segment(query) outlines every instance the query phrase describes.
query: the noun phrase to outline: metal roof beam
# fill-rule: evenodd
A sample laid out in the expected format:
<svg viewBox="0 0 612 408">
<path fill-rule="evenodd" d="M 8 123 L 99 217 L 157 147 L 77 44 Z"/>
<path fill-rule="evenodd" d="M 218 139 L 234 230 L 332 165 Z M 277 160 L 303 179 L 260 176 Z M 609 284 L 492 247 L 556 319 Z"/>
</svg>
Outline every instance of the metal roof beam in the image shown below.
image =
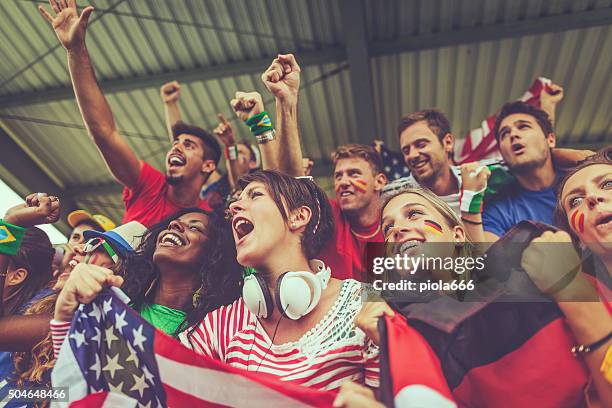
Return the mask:
<svg viewBox="0 0 612 408">
<path fill-rule="evenodd" d="M 182 83 L 187 83 L 217 79 L 264 72 L 275 56 L 252 60 L 242 61 L 219 65 L 172 71 L 146 76 L 104 80 L 98 81 L 105 94 L 129 91 L 153 87 L 160 87 L 163 83 L 178 79 Z M 0 109 L 61 100 L 74 99 L 74 94 L 72 86 L 62 86 L 62 87 L 13 95 L 0 96 Z M 313 51 L 307 51 L 297 55 L 299 63 L 302 67 L 312 65 L 342 62 L 346 60 L 346 54 L 343 47 L 331 47 Z M 95 57 L 93 62 L 95 66 Z"/>
<path fill-rule="evenodd" d="M 3 126 L 0 126 L 0 151 L 3 153 L 0 156 L 0 176 L 7 185 L 22 197 L 34 192 L 44 192 L 58 196 L 61 203 L 61 219 L 54 225 L 64 234 L 70 233 L 71 229 L 65 220 L 68 213 L 76 209 L 76 205 L 72 199 L 66 195 L 64 190 L 53 181 L 19 146 L 9 135 L 6 131 Z"/>
<path fill-rule="evenodd" d="M 366 31 L 365 8 L 363 0 L 340 0 L 340 13 L 342 17 L 343 30 L 346 47 L 346 52 L 349 65 L 350 83 L 355 117 L 359 123 L 358 132 L 354 141 L 360 143 L 368 144 L 377 134 L 376 116 L 373 102 L 374 100 L 372 78 L 370 67 L 369 47 L 367 42 Z"/>
<path fill-rule="evenodd" d="M 426 35 L 413 36 L 391 41 L 375 41 L 368 44 L 369 56 L 377 56 L 429 49 L 532 35 L 572 30 L 612 24 L 612 8 L 602 8 L 593 10 L 528 19 L 520 21 L 482 26 Z M 263 72 L 273 57 L 254 60 L 234 62 L 222 65 L 172 71 L 142 77 L 114 79 L 99 81 L 106 94 L 117 92 L 160 86 L 165 82 L 176 79 L 186 83 Z M 63 86 L 58 88 L 34 91 L 20 94 L 0 96 L 0 109 L 31 104 L 70 99 L 74 98 L 72 87 Z M 318 50 L 298 53 L 298 60 L 301 66 L 343 62 L 347 60 L 347 53 L 344 47 L 329 47 Z M 357 37 L 347 36 L 347 46 L 349 41 L 357 41 Z M 348 24 L 347 30 L 357 30 L 354 24 Z M 347 12 L 356 13 L 351 7 L 347 7 Z M 365 30 L 365 21 L 360 30 Z"/>
<path fill-rule="evenodd" d="M 612 24 L 612 8 L 603 8 L 586 11 L 534 18 L 519 21 L 467 28 L 446 32 L 408 37 L 393 41 L 378 41 L 370 44 L 370 51 L 372 56 L 380 56 L 405 52 L 439 48 L 479 42 L 493 41 L 502 39 L 581 29 Z"/>
</svg>

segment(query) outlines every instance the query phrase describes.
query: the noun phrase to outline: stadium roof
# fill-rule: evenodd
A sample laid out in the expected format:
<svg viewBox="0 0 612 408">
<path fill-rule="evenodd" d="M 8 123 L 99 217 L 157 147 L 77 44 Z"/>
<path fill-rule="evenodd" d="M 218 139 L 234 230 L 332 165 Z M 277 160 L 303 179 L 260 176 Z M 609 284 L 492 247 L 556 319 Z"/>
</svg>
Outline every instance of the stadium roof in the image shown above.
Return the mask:
<svg viewBox="0 0 612 408">
<path fill-rule="evenodd" d="M 455 135 L 462 136 L 508 100 L 519 97 L 537 76 L 548 77 L 565 88 L 565 98 L 558 111 L 556 128 L 559 145 L 596 148 L 610 140 L 612 87 L 609 77 L 612 67 L 612 9 L 610 0 L 290 0 L 176 0 L 171 1 L 99 0 L 90 2 L 96 8 L 88 30 L 88 46 L 99 79 L 114 112 L 118 127 L 141 158 L 162 169 L 168 145 L 158 87 L 175 78 L 183 84 L 181 106 L 185 120 L 212 129 L 219 111 L 232 118 L 228 102 L 236 90 L 259 90 L 268 101 L 267 110 L 275 111 L 259 76 L 278 53 L 294 52 L 303 71 L 300 107 L 301 133 L 305 154 L 315 160 L 315 176 L 331 174 L 329 154 L 339 143 L 370 142 L 377 136 L 397 149 L 396 125 L 401 114 L 436 105 L 449 114 Z M 46 2 L 34 0 L 3 0 L 0 4 L 3 19 L 0 34 L 0 177 L 22 195 L 32 191 L 48 191 L 61 194 L 66 211 L 79 207 L 120 220 L 123 208 L 119 186 L 113 181 L 93 143 L 86 134 L 70 84 L 65 53 L 35 7 Z M 235 124 L 240 136 L 247 137 L 245 127 Z M 58 226 L 66 232 L 65 222 Z"/>
</svg>

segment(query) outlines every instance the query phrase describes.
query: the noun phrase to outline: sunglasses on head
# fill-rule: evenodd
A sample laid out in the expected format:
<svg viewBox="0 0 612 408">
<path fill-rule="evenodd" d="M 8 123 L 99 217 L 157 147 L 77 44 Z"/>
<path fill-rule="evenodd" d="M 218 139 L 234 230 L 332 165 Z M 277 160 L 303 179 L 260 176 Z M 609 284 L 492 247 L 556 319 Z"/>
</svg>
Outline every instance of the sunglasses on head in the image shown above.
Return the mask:
<svg viewBox="0 0 612 408">
<path fill-rule="evenodd" d="M 111 246 L 107 243 L 105 239 L 101 237 L 96 237 L 87 241 L 84 246 L 84 251 L 87 255 L 91 255 L 95 251 L 96 251 L 101 245 L 116 264 L 120 258 L 118 256 Z"/>
</svg>

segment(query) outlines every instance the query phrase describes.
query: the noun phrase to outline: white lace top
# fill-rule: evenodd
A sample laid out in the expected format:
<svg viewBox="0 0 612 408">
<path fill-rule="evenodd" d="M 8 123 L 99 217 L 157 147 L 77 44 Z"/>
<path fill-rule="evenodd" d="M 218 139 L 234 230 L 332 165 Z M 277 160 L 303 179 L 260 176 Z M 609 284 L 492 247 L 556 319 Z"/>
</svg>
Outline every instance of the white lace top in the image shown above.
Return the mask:
<svg viewBox="0 0 612 408">
<path fill-rule="evenodd" d="M 190 337 L 186 331 L 179 336 L 182 343 L 200 353 L 246 370 L 264 372 L 280 377 L 280 379 L 323 390 L 337 389 L 343 382 L 348 380 L 363 383 L 373 387 L 378 387 L 379 379 L 378 349 L 364 333 L 354 325 L 353 320 L 362 307 L 362 284 L 354 280 L 344 280 L 340 293 L 333 305 L 318 324 L 306 333 L 297 341 L 278 345 L 273 343 L 254 315 L 247 309 L 242 299 L 209 313 Z"/>
</svg>

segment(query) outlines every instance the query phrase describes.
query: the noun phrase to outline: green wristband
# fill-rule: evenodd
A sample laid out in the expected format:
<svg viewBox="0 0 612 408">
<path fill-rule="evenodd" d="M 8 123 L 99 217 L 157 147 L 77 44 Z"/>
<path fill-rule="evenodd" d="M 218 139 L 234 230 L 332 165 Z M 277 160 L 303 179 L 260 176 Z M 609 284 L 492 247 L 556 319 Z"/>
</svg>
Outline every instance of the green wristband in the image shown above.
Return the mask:
<svg viewBox="0 0 612 408">
<path fill-rule="evenodd" d="M 272 131 L 274 129 L 268 114 L 266 111 L 264 111 L 246 120 L 245 124 L 250 127 L 251 132 L 255 136 L 257 136 L 268 131 Z"/>
<path fill-rule="evenodd" d="M 8 255 L 16 255 L 21 245 L 26 229 L 22 227 L 17 226 L 7 223 L 0 219 L 0 253 Z"/>
</svg>

